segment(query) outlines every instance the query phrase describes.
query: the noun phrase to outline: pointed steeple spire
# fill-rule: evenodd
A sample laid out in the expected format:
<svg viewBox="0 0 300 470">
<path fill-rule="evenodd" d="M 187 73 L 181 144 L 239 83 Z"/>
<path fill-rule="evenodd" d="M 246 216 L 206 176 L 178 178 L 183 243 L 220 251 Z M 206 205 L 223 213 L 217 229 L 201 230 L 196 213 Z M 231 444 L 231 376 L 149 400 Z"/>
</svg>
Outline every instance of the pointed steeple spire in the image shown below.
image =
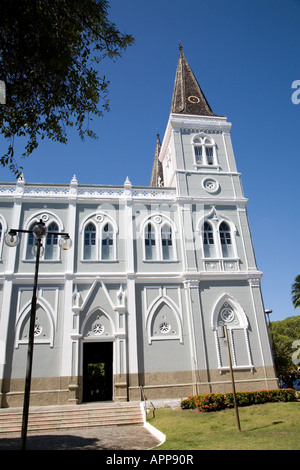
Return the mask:
<svg viewBox="0 0 300 470">
<path fill-rule="evenodd" d="M 162 164 L 159 160 L 159 155 L 161 147 L 160 137 L 158 132 L 157 131 L 157 136 L 155 152 L 153 165 L 152 170 L 152 172 L 150 182 L 150 186 L 163 186 L 163 177 Z"/>
<path fill-rule="evenodd" d="M 179 57 L 177 67 L 174 87 L 171 108 L 171 113 L 208 116 L 215 116 L 208 103 L 191 69 L 184 55 L 181 43 L 179 43 Z"/>
</svg>

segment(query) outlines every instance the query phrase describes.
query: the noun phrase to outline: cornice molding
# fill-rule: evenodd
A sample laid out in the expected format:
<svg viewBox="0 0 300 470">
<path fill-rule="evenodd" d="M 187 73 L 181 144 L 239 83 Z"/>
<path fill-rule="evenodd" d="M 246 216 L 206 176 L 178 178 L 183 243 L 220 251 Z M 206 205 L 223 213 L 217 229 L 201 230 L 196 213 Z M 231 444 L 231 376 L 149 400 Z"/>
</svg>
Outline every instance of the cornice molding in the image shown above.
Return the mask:
<svg viewBox="0 0 300 470">
<path fill-rule="evenodd" d="M 219 117 L 213 116 L 211 117 L 207 116 L 203 117 L 199 116 L 187 115 L 171 114 L 169 120 L 170 125 L 174 129 L 182 128 L 193 129 L 193 128 L 197 129 L 217 130 L 225 132 L 229 132 L 231 128 L 232 124 L 228 122 L 226 117 Z"/>
</svg>

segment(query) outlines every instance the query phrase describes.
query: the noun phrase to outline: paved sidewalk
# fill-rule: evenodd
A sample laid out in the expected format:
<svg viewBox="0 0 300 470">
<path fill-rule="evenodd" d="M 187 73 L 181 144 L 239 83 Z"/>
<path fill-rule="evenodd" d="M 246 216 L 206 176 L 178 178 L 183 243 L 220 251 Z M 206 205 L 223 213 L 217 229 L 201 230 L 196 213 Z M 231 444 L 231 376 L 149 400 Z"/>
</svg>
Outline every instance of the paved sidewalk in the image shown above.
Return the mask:
<svg viewBox="0 0 300 470">
<path fill-rule="evenodd" d="M 150 449 L 160 444 L 160 441 L 148 430 L 142 426 L 129 425 L 131 426 L 105 426 L 97 428 L 85 430 L 77 430 L 50 432 L 42 434 L 28 434 L 26 449 L 29 450 L 113 450 L 117 451 L 126 450 L 145 450 Z M 5 450 L 19 450 L 21 441 L 19 435 L 3 435 L 0 439 L 0 451 Z"/>
</svg>

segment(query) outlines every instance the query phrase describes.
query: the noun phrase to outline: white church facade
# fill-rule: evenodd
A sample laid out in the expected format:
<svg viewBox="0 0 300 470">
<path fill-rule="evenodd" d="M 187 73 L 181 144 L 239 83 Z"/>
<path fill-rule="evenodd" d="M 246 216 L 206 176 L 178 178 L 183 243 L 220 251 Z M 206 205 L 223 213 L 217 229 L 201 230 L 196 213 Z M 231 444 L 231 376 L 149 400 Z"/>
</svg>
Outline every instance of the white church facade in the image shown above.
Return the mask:
<svg viewBox="0 0 300 470">
<path fill-rule="evenodd" d="M 31 405 L 73 404 L 97 400 L 129 401 L 140 400 L 141 387 L 148 400 L 186 397 L 193 394 L 231 390 L 227 348 L 219 334 L 219 327 L 225 325 L 228 331 L 236 387 L 239 391 L 278 388 L 266 325 L 260 282 L 262 274 L 257 268 L 247 216 L 247 200 L 243 193 L 240 174 L 237 169 L 230 136 L 231 125 L 226 118 L 213 113 L 184 55 L 180 49 L 169 121 L 162 142 L 158 136 L 150 187 L 133 186 L 127 177 L 123 186 L 83 185 L 74 177 L 69 184 L 31 184 L 21 178 L 15 183 L 0 183 L 0 387 L 0 407 L 20 406 L 23 402 L 30 311 L 35 260 L 32 250 L 35 241 L 30 233 L 22 233 L 18 247 L 10 248 L 4 244 L 4 234 L 12 228 L 28 230 L 41 219 L 50 231 L 68 232 L 72 240 L 71 250 L 59 251 L 57 234 L 47 235 L 40 263 L 37 298 L 31 395 Z"/>
</svg>

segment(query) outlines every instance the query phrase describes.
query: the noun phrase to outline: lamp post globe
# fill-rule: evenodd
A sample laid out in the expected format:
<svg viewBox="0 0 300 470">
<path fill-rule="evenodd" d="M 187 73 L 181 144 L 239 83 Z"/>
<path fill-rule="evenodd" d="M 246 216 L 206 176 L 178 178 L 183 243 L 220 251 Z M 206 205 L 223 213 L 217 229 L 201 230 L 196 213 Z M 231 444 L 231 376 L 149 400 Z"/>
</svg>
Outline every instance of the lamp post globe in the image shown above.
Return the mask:
<svg viewBox="0 0 300 470">
<path fill-rule="evenodd" d="M 14 247 L 18 245 L 20 240 L 18 235 L 16 231 L 11 230 L 11 231 L 6 234 L 4 240 L 6 245 L 10 247 Z"/>
<path fill-rule="evenodd" d="M 63 235 L 65 236 L 61 236 L 61 238 L 59 240 L 59 245 L 62 250 L 66 250 L 70 249 L 72 245 L 72 241 L 70 237 L 67 235 Z"/>
<path fill-rule="evenodd" d="M 34 235 L 37 239 L 41 239 L 46 237 L 48 231 L 46 226 L 42 220 L 40 220 L 40 222 L 35 225 L 32 230 L 32 231 Z"/>
</svg>

